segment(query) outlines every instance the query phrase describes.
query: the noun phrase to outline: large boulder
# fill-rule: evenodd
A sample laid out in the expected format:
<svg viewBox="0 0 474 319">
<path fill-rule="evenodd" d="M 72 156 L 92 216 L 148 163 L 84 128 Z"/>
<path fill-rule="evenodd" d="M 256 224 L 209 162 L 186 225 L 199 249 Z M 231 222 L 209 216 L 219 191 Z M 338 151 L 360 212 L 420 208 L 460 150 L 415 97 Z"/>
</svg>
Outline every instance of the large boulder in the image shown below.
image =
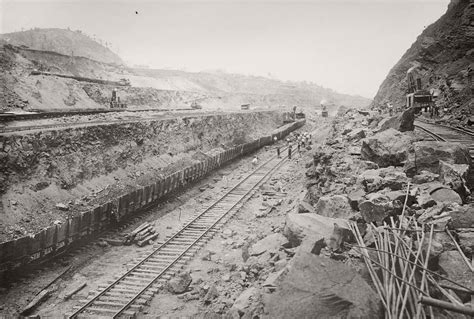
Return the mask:
<svg viewBox="0 0 474 319">
<path fill-rule="evenodd" d="M 234 302 L 230 310 L 236 310 L 240 318 L 240 315 L 244 314 L 247 309 L 249 308 L 252 303 L 252 301 L 255 301 L 258 297 L 259 292 L 257 288 L 253 287 L 250 287 L 241 293 L 237 299 Z"/>
<path fill-rule="evenodd" d="M 383 120 L 383 116 L 377 112 L 372 112 L 367 120 L 368 120 L 368 122 L 369 128 L 373 129 L 377 128 L 377 127 L 382 120 Z"/>
<path fill-rule="evenodd" d="M 446 205 L 436 205 L 431 207 L 430 207 L 423 211 L 417 220 L 419 223 L 423 223 L 423 224 L 433 220 L 437 216 L 446 211 Z"/>
<path fill-rule="evenodd" d="M 474 228 L 474 203 L 469 205 L 458 206 L 455 210 L 454 208 L 449 214 L 451 218 L 450 225 L 453 228 Z"/>
<path fill-rule="evenodd" d="M 169 280 L 167 286 L 168 284 L 168 290 L 173 293 L 178 294 L 184 293 L 188 288 L 192 281 L 192 279 L 189 273 L 188 272 L 184 272 L 184 273 L 179 274 L 175 277 Z"/>
<path fill-rule="evenodd" d="M 440 269 L 447 275 L 449 279 L 468 287 L 471 287 L 473 278 L 472 273 L 464 261 L 463 258 L 457 250 L 451 251 L 446 251 L 442 253 L 439 257 L 438 264 Z"/>
<path fill-rule="evenodd" d="M 412 183 L 417 184 L 421 184 L 435 181 L 439 179 L 439 174 L 435 174 L 428 171 L 423 170 L 418 174 L 412 177 Z"/>
<path fill-rule="evenodd" d="M 364 189 L 359 188 L 351 192 L 347 195 L 352 209 L 359 211 L 359 207 L 358 206 L 359 202 L 363 201 L 363 200 L 365 197 L 366 193 Z"/>
<path fill-rule="evenodd" d="M 299 251 L 291 261 L 287 271 L 280 275 L 276 283 L 276 292 L 264 296 L 265 309 L 269 311 L 268 318 L 379 318 L 383 316 L 379 298 L 366 281 L 352 268 L 340 262 L 330 259 L 321 257 L 307 252 Z"/>
<path fill-rule="evenodd" d="M 334 195 L 330 196 L 322 196 L 317 203 L 315 207 L 315 212 L 320 215 L 333 218 L 347 218 L 351 217 L 352 213 L 352 209 L 349 200 L 346 196 L 342 195 Z"/>
<path fill-rule="evenodd" d="M 453 190 L 449 188 L 439 188 L 435 190 L 433 190 L 430 194 L 430 195 L 434 200 L 437 203 L 455 203 L 462 204 L 462 200 L 459 194 L 457 193 Z"/>
<path fill-rule="evenodd" d="M 460 195 L 464 201 L 471 192 L 467 186 L 467 181 L 469 170 L 469 166 L 466 164 L 453 164 L 440 160 L 439 167 L 439 175 L 440 181 L 444 184 L 449 186 Z"/>
<path fill-rule="evenodd" d="M 416 201 L 416 197 L 412 194 L 408 193 L 404 190 L 398 190 L 394 191 L 382 191 L 381 193 L 388 197 L 389 199 L 393 201 L 397 200 L 402 203 L 406 203 L 404 202 L 406 201 L 408 207 L 412 206 Z"/>
<path fill-rule="evenodd" d="M 297 209 L 296 207 L 296 212 L 299 213 L 315 213 L 315 208 L 309 203 L 305 201 L 301 201 L 298 205 Z"/>
<path fill-rule="evenodd" d="M 458 233 L 459 242 L 461 247 L 464 251 L 472 254 L 474 250 L 474 232 L 472 231 L 468 232 L 467 230 L 466 232 L 462 232 Z"/>
<path fill-rule="evenodd" d="M 393 191 L 400 190 L 408 183 L 408 179 L 405 173 L 400 169 L 389 167 L 388 168 L 384 168 L 368 170 L 364 171 L 358 178 L 358 183 L 364 186 L 365 190 L 370 193 L 371 192 L 375 192 L 383 189 L 388 188 Z"/>
<path fill-rule="evenodd" d="M 378 123 L 379 131 L 383 131 L 391 128 L 397 130 L 401 132 L 409 131 L 413 131 L 414 129 L 415 112 L 414 108 L 409 108 L 398 115 L 383 120 Z"/>
<path fill-rule="evenodd" d="M 460 196 L 454 191 L 450 188 L 444 185 L 439 182 L 432 182 L 428 183 L 422 184 L 416 186 L 412 188 L 412 192 L 415 193 L 416 200 L 419 206 L 425 209 L 433 206 L 437 204 L 450 203 L 455 203 L 462 204 L 462 200 Z"/>
<path fill-rule="evenodd" d="M 284 244 L 288 242 L 286 238 L 286 237 L 279 233 L 274 233 L 270 235 L 269 235 L 253 244 L 250 249 L 249 252 L 251 256 L 260 255 L 268 251 L 273 252 L 274 252 L 278 251 L 280 247 Z"/>
<path fill-rule="evenodd" d="M 378 133 L 362 141 L 361 154 L 361 159 L 369 160 L 379 165 L 379 167 L 398 166 L 402 166 L 406 160 L 408 148 L 412 141 L 412 138 L 408 135 L 391 128 L 389 129 Z"/>
<path fill-rule="evenodd" d="M 355 141 L 359 140 L 366 137 L 366 133 L 365 129 L 361 128 L 357 128 L 353 130 L 352 130 L 348 133 L 347 134 L 347 140 L 350 141 L 354 140 Z"/>
<path fill-rule="evenodd" d="M 331 218 L 311 213 L 295 214 L 289 213 L 286 217 L 286 221 L 283 233 L 290 242 L 290 244 L 294 247 L 299 245 L 305 237 L 309 237 L 315 240 L 315 241 L 326 238 L 327 239 L 333 234 L 334 224 L 337 224 L 341 227 L 348 228 L 347 220 L 343 219 Z"/>
<path fill-rule="evenodd" d="M 440 161 L 452 164 L 465 164 L 469 167 L 471 163 L 470 155 L 467 146 L 459 143 L 432 141 L 422 141 L 418 142 L 414 142 L 408 153 L 408 157 L 404 169 L 407 175 L 411 177 L 421 173 L 423 170 L 438 174 L 440 173 Z"/>
<path fill-rule="evenodd" d="M 386 218 L 401 213 L 402 209 L 402 204 L 398 201 L 392 201 L 388 196 L 378 193 L 367 194 L 366 197 L 367 199 L 359 203 L 359 210 L 363 219 L 368 223 L 375 222 L 380 223 Z"/>
</svg>

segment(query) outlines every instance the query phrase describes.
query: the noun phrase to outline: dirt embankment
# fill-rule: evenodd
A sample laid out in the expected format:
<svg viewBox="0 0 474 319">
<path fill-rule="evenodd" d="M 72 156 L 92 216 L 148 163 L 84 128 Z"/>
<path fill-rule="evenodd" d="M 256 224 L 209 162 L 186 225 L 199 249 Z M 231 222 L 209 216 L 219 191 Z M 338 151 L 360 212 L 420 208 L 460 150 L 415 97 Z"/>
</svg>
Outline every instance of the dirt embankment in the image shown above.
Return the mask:
<svg viewBox="0 0 474 319">
<path fill-rule="evenodd" d="M 242 143 L 268 133 L 283 123 L 283 114 L 276 112 L 256 112 L 208 116 L 185 117 L 162 120 L 154 120 L 122 124 L 101 125 L 4 136 L 0 136 L 1 180 L 2 190 L 1 223 L 2 227 L 1 240 L 23 235 L 48 225 L 58 219 L 63 219 L 77 212 L 86 210 L 108 199 L 113 198 L 138 185 L 144 185 L 148 182 L 196 161 L 207 157 L 206 152 Z M 67 210 L 56 207 L 58 203 L 68 206 Z"/>
</svg>

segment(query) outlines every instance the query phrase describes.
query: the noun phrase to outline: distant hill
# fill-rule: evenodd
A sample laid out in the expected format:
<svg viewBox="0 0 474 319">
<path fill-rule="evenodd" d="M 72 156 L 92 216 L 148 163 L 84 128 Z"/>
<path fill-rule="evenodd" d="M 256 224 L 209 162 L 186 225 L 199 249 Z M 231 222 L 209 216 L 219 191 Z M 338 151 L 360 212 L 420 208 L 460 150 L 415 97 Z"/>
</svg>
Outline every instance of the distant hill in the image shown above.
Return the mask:
<svg viewBox="0 0 474 319">
<path fill-rule="evenodd" d="M 250 76 L 220 72 L 187 72 L 176 70 L 164 70 L 144 68 L 130 68 L 123 65 L 121 59 L 109 49 L 78 31 L 55 29 L 36 29 L 0 35 L 0 105 L 0 110 L 31 109 L 45 109 L 96 108 L 109 107 L 112 87 L 95 81 L 81 81 L 77 78 L 83 78 L 118 81 L 126 77 L 132 85 L 119 88 L 120 100 L 132 108 L 187 108 L 194 102 L 198 102 L 205 109 L 215 109 L 230 110 L 240 109 L 240 104 L 251 104 L 253 108 L 267 108 L 289 109 L 294 106 L 319 108 L 321 99 L 329 100 L 336 106 L 367 107 L 372 101 L 364 97 L 342 94 L 313 83 L 284 81 L 258 76 Z M 67 78 L 34 74 L 33 70 L 37 71 L 71 76 L 76 78 Z"/>
<path fill-rule="evenodd" d="M 33 49 L 55 52 L 70 56 L 71 55 L 84 57 L 105 63 L 124 64 L 120 57 L 105 46 L 92 39 L 80 31 L 74 31 L 63 29 L 52 28 L 48 29 L 42 29 L 36 28 L 31 30 L 4 34 L 0 34 L 0 39 L 10 44 L 19 46 L 23 45 Z"/>
<path fill-rule="evenodd" d="M 437 103 L 443 108 L 448 108 L 447 116 L 451 116 L 461 121 L 466 120 L 474 111 L 473 86 L 474 68 L 474 2 L 467 0 L 451 0 L 447 12 L 434 23 L 426 28 L 391 70 L 381 85 L 374 99 L 373 106 L 383 106 L 387 100 L 397 105 L 405 105 L 405 97 L 407 89 L 406 73 L 415 61 L 421 65 L 422 75 L 422 85 L 424 89 L 432 89 L 439 90 L 439 97 Z"/>
<path fill-rule="evenodd" d="M 135 75 L 148 78 L 149 82 L 142 84 L 145 86 L 149 86 L 161 89 L 171 89 L 189 91 L 196 91 L 213 93 L 218 95 L 225 96 L 229 94 L 246 96 L 264 96 L 268 103 L 283 103 L 287 106 L 299 105 L 314 106 L 319 106 L 320 100 L 325 99 L 330 100 L 338 106 L 342 105 L 354 107 L 367 107 L 372 101 L 362 96 L 344 94 L 336 92 L 331 89 L 323 87 L 313 83 L 282 81 L 260 76 L 243 75 L 220 72 L 188 72 L 176 70 L 144 69 L 133 68 L 128 71 Z M 252 98 L 248 97 L 248 101 L 242 100 L 242 102 L 253 102 Z M 136 81 L 131 76 L 132 84 Z"/>
</svg>

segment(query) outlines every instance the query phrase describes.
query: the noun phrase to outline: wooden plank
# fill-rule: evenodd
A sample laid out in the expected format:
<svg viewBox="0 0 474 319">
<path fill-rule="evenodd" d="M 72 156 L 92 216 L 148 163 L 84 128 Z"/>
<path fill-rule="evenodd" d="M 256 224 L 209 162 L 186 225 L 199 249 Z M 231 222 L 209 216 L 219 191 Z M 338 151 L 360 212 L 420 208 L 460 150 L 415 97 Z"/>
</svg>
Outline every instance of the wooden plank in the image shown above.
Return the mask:
<svg viewBox="0 0 474 319">
<path fill-rule="evenodd" d="M 74 288 L 69 292 L 67 292 L 63 299 L 64 300 L 68 300 L 74 295 L 85 287 L 87 284 L 88 283 L 84 282 L 78 285 L 78 286 Z"/>
<path fill-rule="evenodd" d="M 22 315 L 26 315 L 32 311 L 34 309 L 40 304 L 46 300 L 51 294 L 51 291 L 46 289 L 47 290 L 44 290 L 33 299 L 21 312 Z"/>
</svg>

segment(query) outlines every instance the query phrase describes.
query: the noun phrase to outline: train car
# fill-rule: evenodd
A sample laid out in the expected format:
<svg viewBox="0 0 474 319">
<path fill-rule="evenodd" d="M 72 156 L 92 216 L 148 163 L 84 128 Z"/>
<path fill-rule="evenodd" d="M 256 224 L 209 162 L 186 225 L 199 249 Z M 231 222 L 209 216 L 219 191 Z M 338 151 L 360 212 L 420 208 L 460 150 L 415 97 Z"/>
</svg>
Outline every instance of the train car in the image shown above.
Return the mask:
<svg viewBox="0 0 474 319">
<path fill-rule="evenodd" d="M 328 112 L 327 107 L 328 105 L 332 105 L 328 100 L 324 99 L 320 101 L 321 112 L 321 116 L 324 117 L 328 117 Z"/>
<path fill-rule="evenodd" d="M 328 117 L 328 111 L 326 106 L 324 105 L 322 105 L 321 108 L 322 109 L 321 114 L 322 117 Z"/>
<path fill-rule="evenodd" d="M 202 109 L 202 106 L 198 103 L 196 102 L 198 101 L 193 101 L 191 105 L 191 108 L 194 109 Z"/>
<path fill-rule="evenodd" d="M 241 106 L 241 110 L 249 110 L 250 108 L 250 104 L 242 104 Z"/>
</svg>

